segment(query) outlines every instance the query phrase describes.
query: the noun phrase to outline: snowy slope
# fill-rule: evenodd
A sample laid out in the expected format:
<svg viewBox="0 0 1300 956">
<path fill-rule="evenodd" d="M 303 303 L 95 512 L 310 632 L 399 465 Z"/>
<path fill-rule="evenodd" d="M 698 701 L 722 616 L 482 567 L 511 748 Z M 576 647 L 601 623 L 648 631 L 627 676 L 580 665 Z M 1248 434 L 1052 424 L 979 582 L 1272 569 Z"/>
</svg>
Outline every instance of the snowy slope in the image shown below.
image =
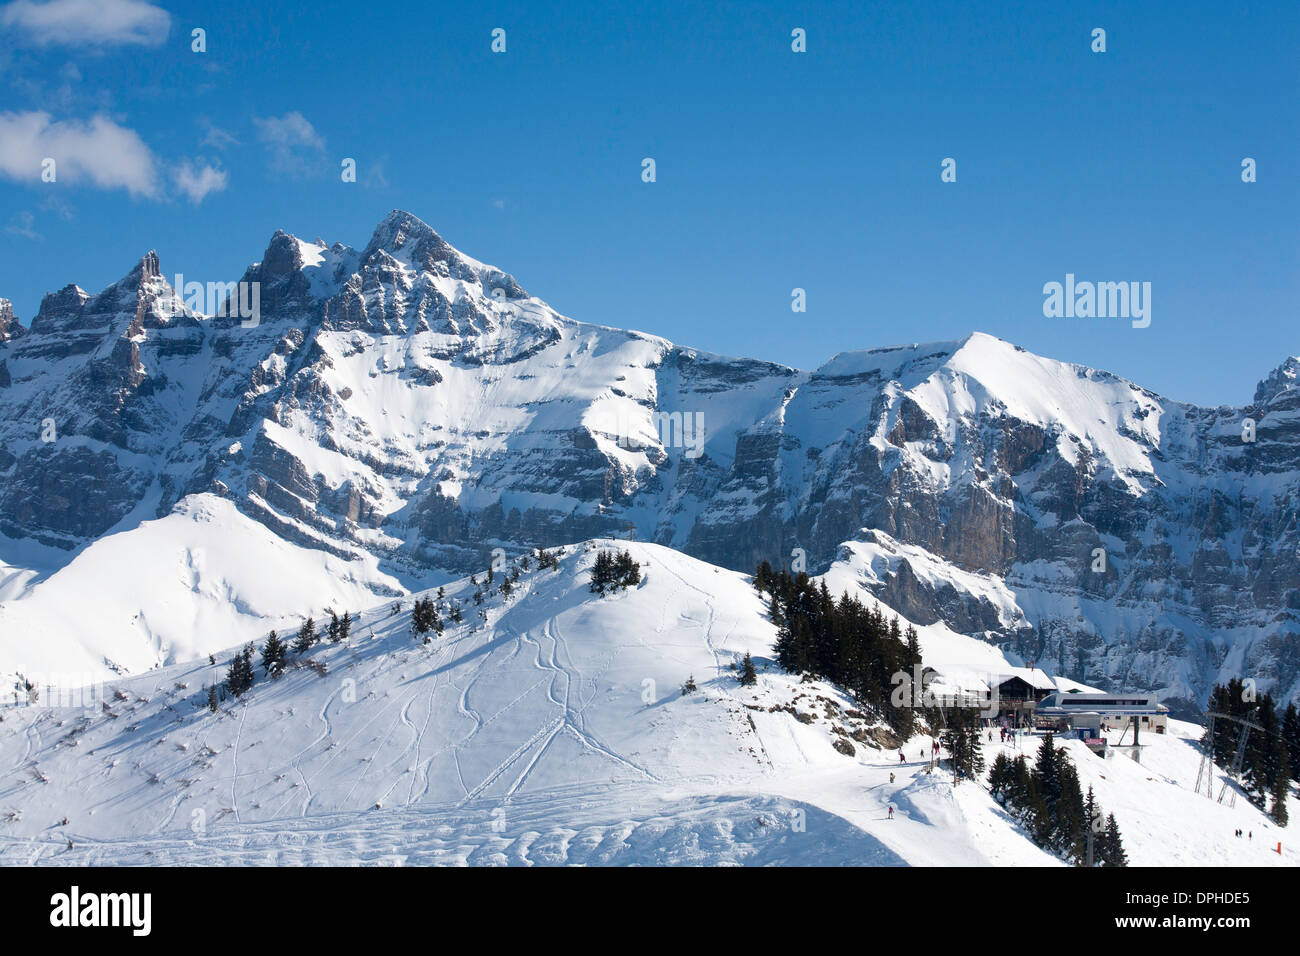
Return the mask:
<svg viewBox="0 0 1300 956">
<path fill-rule="evenodd" d="M 302 614 L 320 614 L 324 607 L 357 608 L 373 606 L 387 596 L 405 593 L 398 582 L 378 569 L 375 558 L 364 555 L 351 561 L 286 541 L 240 513 L 230 502 L 211 494 L 188 497 L 171 513 L 105 539 L 29 588 L 23 600 L 0 604 L 0 673 L 65 675 L 64 680 L 99 679 L 107 673 L 140 673 L 167 662 L 199 660 L 236 642 L 262 637 L 271 628 L 296 627 Z M 294 595 L 319 595 L 317 602 L 295 608 Z"/>
<path fill-rule="evenodd" d="M 747 578 L 648 543 L 626 545 L 642 565 L 643 582 L 626 592 L 599 599 L 586 588 L 593 545 L 573 546 L 555 570 L 529 569 L 508 598 L 494 592 L 477 612 L 467 580 L 447 585 L 447 599 L 464 603 L 466 620 L 426 646 L 412 639 L 409 614 L 385 604 L 361 615 L 347 644 L 319 645 L 306 655 L 322 670 L 298 666 L 274 683 L 261 675 L 252 692 L 209 713 L 205 686 L 223 677 L 228 651 L 213 664 L 175 664 L 106 683 L 87 707 L 33 705 L 0 707 L 0 861 L 8 863 L 362 863 L 373 864 L 740 863 L 920 865 L 1057 864 L 1027 841 L 983 790 L 970 783 L 956 789 L 918 757 L 929 738 L 905 742 L 903 763 L 887 738 L 832 687 L 782 674 L 769 662 L 774 630 Z M 928 655 L 982 655 L 990 646 L 930 627 L 923 638 Z M 1109 798 L 1138 857 L 1140 799 L 1130 808 L 1118 794 Z M 748 651 L 761 669 L 757 687 L 741 689 L 730 667 Z M 1107 786 L 1149 786 L 1117 771 L 1108 775 Z M 700 691 L 682 697 L 679 685 L 693 675 Z"/>
<path fill-rule="evenodd" d="M 628 532 L 736 571 L 803 552 L 814 572 L 828 569 L 848 546 L 858 554 L 861 583 L 909 619 L 993 640 L 1007 653 L 1096 687 L 1156 690 L 1173 706 L 1193 712 L 1216 680 L 1247 674 L 1281 699 L 1300 695 L 1300 390 L 1296 359 L 1287 359 L 1240 408 L 1205 409 L 1169 400 L 1109 373 L 1032 354 L 989 335 L 841 353 L 813 371 L 709 354 L 616 326 L 621 302 L 581 323 L 559 313 L 503 271 L 458 251 L 415 215 L 394 209 L 361 249 L 277 234 L 240 279 L 261 289 L 258 322 L 201 313 L 172 288 L 156 253 L 146 253 L 122 279 L 94 295 L 72 284 L 47 296 L 27 329 L 0 304 L 0 676 L 47 664 L 56 648 L 65 668 L 134 671 L 158 662 L 191 660 L 322 602 L 358 603 L 391 591 L 412 592 L 483 567 L 496 548 L 509 552 Z M 261 568 L 274 559 L 281 588 L 270 601 Z M 86 607 L 109 609 L 94 630 L 83 625 Z M 1242 440 L 1245 418 L 1255 422 L 1254 442 Z M 213 597 L 228 588 L 234 598 L 224 610 Z M 214 544 L 219 524 L 232 546 Z"/>
</svg>

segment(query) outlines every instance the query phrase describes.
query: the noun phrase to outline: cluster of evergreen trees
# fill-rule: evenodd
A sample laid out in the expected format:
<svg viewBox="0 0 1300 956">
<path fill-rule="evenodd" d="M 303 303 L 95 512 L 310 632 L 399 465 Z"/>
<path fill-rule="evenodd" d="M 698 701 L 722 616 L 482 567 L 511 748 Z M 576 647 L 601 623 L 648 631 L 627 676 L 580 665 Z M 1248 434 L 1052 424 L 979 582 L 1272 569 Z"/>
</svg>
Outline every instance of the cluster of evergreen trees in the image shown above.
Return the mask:
<svg viewBox="0 0 1300 956">
<path fill-rule="evenodd" d="M 255 646 L 250 642 L 238 653 L 233 658 L 228 671 L 225 683 L 230 694 L 237 697 L 242 695 L 253 685 L 255 678 L 252 661 Z"/>
<path fill-rule="evenodd" d="M 980 739 L 981 728 L 977 710 L 965 708 L 955 708 L 942 715 L 947 725 L 939 737 L 951 756 L 951 766 L 956 779 L 978 780 L 982 777 L 985 765 Z M 931 726 L 935 726 L 940 716 L 937 711 L 928 715 Z"/>
<path fill-rule="evenodd" d="M 1250 801 L 1262 810 L 1267 810 L 1274 821 L 1284 827 L 1288 821 L 1286 798 L 1293 780 L 1300 780 L 1300 716 L 1294 703 L 1290 703 L 1280 718 L 1274 697 L 1267 693 L 1257 697 L 1249 685 L 1239 678 L 1233 678 L 1225 685 L 1216 685 L 1211 692 L 1208 709 L 1213 712 L 1224 713 L 1252 722 L 1262 729 L 1250 728 L 1241 770 L 1241 784 Z M 1215 719 L 1212 748 L 1215 764 L 1229 769 L 1234 761 L 1242 725 L 1235 721 Z"/>
<path fill-rule="evenodd" d="M 275 630 L 271 630 L 261 650 L 261 664 L 265 675 L 276 681 L 283 675 L 288 665 L 289 652 L 302 655 L 322 639 L 312 617 L 307 616 L 290 648 Z M 228 695 L 238 697 L 250 690 L 256 679 L 253 661 L 255 646 L 250 642 L 233 657 L 220 690 L 216 685 L 210 686 L 208 692 L 208 707 L 215 712 L 220 701 Z M 341 619 L 331 610 L 331 619 L 326 632 L 332 642 L 347 641 L 353 620 L 347 610 Z M 316 668 L 318 673 L 323 673 L 323 664 Z"/>
<path fill-rule="evenodd" d="M 326 631 L 327 635 L 331 642 L 336 643 L 348 640 L 352 623 L 350 613 L 345 610 L 344 616 L 340 619 L 331 608 L 330 613 L 331 619 Z"/>
<path fill-rule="evenodd" d="M 287 669 L 290 652 L 301 656 L 323 639 L 310 615 L 303 623 L 290 646 L 272 629 L 262 649 L 261 662 L 264 673 L 272 679 L 279 679 Z M 439 587 L 436 600 L 431 597 L 417 598 L 412 607 L 412 632 L 427 644 L 431 632 L 440 636 L 445 630 L 444 615 L 454 623 L 463 621 L 462 605 L 456 600 L 447 601 L 444 587 Z M 208 705 L 214 712 L 227 695 L 238 697 L 247 692 L 254 684 L 256 677 L 253 665 L 254 644 L 250 644 L 234 656 L 223 683 L 208 687 Z M 615 558 L 612 586 L 625 587 L 640 581 L 639 568 L 626 551 Z M 340 617 L 331 609 L 324 634 L 333 644 L 348 641 L 354 620 L 348 610 Z M 525 554 L 511 562 L 502 575 L 497 590 L 508 597 L 522 573 L 531 568 L 530 555 Z M 538 568 L 558 568 L 563 549 L 551 551 L 540 549 L 536 557 Z M 471 576 L 471 581 L 476 587 L 474 597 L 476 604 L 481 604 L 486 594 L 490 594 L 496 573 L 489 565 L 484 586 Z M 395 615 L 402 613 L 402 602 L 396 601 L 391 611 Z M 323 664 L 315 664 L 318 673 L 323 673 Z"/>
<path fill-rule="evenodd" d="M 444 624 L 432 598 L 427 596 L 414 601 L 411 618 L 413 635 L 422 638 L 425 644 L 431 643 L 428 635 L 431 631 L 440 636 L 444 633 Z"/>
<path fill-rule="evenodd" d="M 1086 796 L 1082 792 L 1077 772 L 1063 748 L 1056 748 L 1052 735 L 1048 733 L 1039 749 L 1035 763 L 1031 768 L 1023 755 L 1011 760 L 1004 752 L 997 755 L 990 771 L 990 789 L 995 798 L 1025 825 L 1036 844 L 1079 865 L 1086 865 L 1088 840 L 1091 830 L 1094 866 L 1127 866 L 1127 858 L 1114 814 L 1103 815 L 1090 786 Z"/>
<path fill-rule="evenodd" d="M 913 627 L 902 633 L 897 616 L 888 621 L 879 609 L 868 609 L 856 598 L 845 593 L 837 602 L 831 595 L 824 581 L 816 587 L 802 571 L 796 577 L 783 570 L 777 574 L 766 560 L 756 570 L 754 584 L 760 594 L 770 595 L 770 617 L 779 629 L 775 655 L 780 666 L 788 672 L 811 674 L 846 687 L 861 704 L 878 712 L 887 723 L 905 737 L 911 736 L 915 723 L 915 700 L 896 701 L 892 692 L 899 674 L 911 674 L 921 660 L 918 637 Z"/>
<path fill-rule="evenodd" d="M 635 562 L 627 549 L 614 553 L 603 549 L 598 552 L 591 571 L 590 591 L 603 595 L 608 590 L 621 590 L 639 583 L 641 579 L 639 563 Z"/>
</svg>

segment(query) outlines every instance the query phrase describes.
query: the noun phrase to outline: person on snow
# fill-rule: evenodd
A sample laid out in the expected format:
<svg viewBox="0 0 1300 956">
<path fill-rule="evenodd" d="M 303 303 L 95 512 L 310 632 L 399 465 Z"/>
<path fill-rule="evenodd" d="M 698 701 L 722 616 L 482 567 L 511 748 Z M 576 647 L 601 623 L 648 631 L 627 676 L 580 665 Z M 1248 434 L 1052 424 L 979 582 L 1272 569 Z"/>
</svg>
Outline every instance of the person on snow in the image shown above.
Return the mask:
<svg viewBox="0 0 1300 956">
<path fill-rule="evenodd" d="M 894 813 L 894 809 L 891 804 L 888 809 L 888 819 L 892 820 Z"/>
<path fill-rule="evenodd" d="M 904 754 L 902 750 L 900 748 L 899 755 L 900 763 L 906 762 L 905 761 Z"/>
<path fill-rule="evenodd" d="M 890 782 L 892 785 L 895 781 L 895 774 L 891 771 L 890 778 Z"/>
</svg>

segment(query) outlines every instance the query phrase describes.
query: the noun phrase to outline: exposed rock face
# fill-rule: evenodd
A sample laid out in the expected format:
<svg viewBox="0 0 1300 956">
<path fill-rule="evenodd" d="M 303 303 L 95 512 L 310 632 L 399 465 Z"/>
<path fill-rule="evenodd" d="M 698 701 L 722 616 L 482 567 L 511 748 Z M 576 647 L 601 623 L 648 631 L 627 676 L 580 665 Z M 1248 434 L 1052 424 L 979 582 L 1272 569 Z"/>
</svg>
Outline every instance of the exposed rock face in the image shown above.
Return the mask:
<svg viewBox="0 0 1300 956">
<path fill-rule="evenodd" d="M 462 255 L 413 215 L 394 211 L 361 251 L 277 234 L 240 281 L 259 284 L 260 317 L 249 325 L 231 307 L 211 318 L 186 308 L 150 252 L 123 280 L 94 296 L 72 285 L 46 297 L 27 332 L 0 299 L 0 532 L 73 551 L 142 519 L 167 514 L 185 495 L 218 494 L 283 538 L 343 557 L 373 555 L 398 578 L 481 569 L 494 548 L 516 549 L 629 531 L 734 569 L 785 562 L 801 547 L 812 571 L 826 568 L 853 541 L 865 586 L 918 623 L 941 620 L 1092 685 L 1161 690 L 1174 700 L 1200 700 L 1219 673 L 1244 673 L 1292 697 L 1300 690 L 1300 537 L 1295 516 L 1300 487 L 1300 360 L 1290 359 L 1264 380 L 1247 408 L 1205 409 L 1174 403 L 1104 372 L 1044 359 L 987 336 L 839 355 L 814 372 L 696 352 L 653 337 L 565 320 L 500 270 Z M 1244 418 L 1255 420 L 1255 442 L 1242 441 Z"/>
<path fill-rule="evenodd" d="M 192 413 L 184 399 L 182 366 L 199 350 L 205 333 L 196 316 L 188 312 L 159 273 L 158 257 L 151 251 L 124 279 L 92 297 L 73 285 L 45 297 L 27 335 L 11 335 L 0 348 L 0 360 L 6 371 L 0 394 L 3 424 L 0 434 L 0 531 L 13 537 L 30 537 L 53 546 L 72 549 L 108 531 L 135 506 L 165 468 L 177 426 Z"/>
<path fill-rule="evenodd" d="M 20 325 L 14 314 L 11 302 L 7 299 L 0 298 L 0 345 L 14 340 L 25 334 L 27 330 Z"/>
</svg>

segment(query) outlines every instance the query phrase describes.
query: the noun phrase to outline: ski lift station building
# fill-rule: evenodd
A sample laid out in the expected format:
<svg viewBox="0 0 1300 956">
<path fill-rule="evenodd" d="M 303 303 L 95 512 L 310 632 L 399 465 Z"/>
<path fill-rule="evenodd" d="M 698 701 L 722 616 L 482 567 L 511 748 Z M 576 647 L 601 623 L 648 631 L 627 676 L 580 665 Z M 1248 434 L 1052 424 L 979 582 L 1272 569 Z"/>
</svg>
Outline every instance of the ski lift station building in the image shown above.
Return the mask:
<svg viewBox="0 0 1300 956">
<path fill-rule="evenodd" d="M 1130 724 L 1136 717 L 1142 730 L 1166 733 L 1169 709 L 1158 702 L 1157 695 L 1136 693 L 1110 694 L 1057 691 L 1046 696 L 1038 705 L 1034 714 L 1036 724 L 1041 727 L 1060 726 L 1074 726 L 1076 719 L 1094 715 L 1099 716 L 1103 726 L 1118 728 Z"/>
</svg>

